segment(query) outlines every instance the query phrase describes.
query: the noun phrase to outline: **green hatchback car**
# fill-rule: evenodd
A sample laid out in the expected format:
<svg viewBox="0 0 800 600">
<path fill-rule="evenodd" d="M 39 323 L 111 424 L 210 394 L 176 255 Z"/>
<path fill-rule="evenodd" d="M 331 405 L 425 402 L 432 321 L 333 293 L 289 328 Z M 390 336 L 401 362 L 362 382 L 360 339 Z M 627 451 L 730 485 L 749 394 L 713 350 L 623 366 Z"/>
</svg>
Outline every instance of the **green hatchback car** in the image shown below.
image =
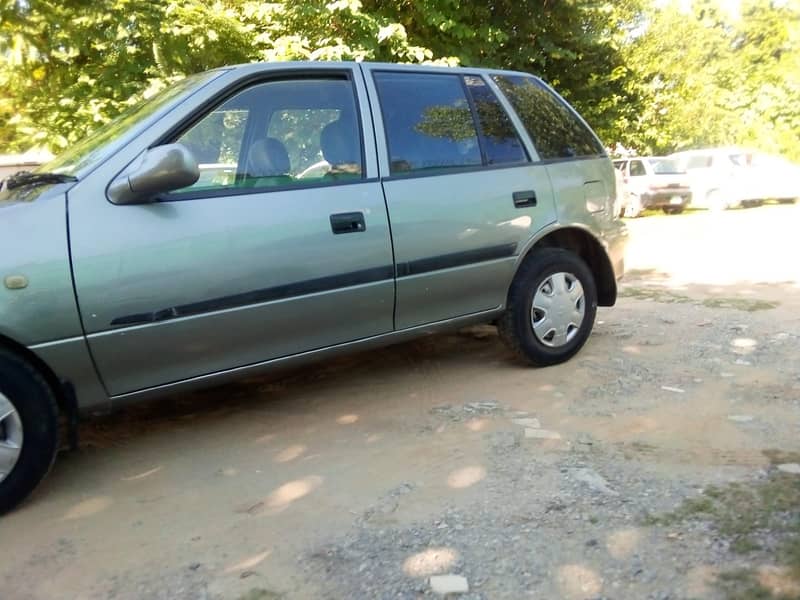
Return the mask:
<svg viewBox="0 0 800 600">
<path fill-rule="evenodd" d="M 242 65 L 191 76 L 128 112 L 38 170 L 8 176 L 0 190 L 0 279 L 0 511 L 7 511 L 26 497 L 49 471 L 64 431 L 74 445 L 77 418 L 154 397 L 480 322 L 496 323 L 503 340 L 528 363 L 545 367 L 573 357 L 590 335 L 597 307 L 615 304 L 627 232 L 615 214 L 616 188 L 613 166 L 598 138 L 570 106 L 538 78 L 521 72 L 385 64 L 308 62 Z"/>
</svg>

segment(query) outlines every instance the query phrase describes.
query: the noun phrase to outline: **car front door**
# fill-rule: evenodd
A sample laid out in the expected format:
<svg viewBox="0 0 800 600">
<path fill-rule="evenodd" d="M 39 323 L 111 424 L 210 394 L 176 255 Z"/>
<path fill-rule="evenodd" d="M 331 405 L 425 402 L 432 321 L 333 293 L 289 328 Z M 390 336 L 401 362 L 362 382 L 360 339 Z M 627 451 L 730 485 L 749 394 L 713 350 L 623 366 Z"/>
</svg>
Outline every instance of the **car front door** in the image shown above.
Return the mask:
<svg viewBox="0 0 800 600">
<path fill-rule="evenodd" d="M 519 252 L 536 231 L 556 219 L 551 186 L 544 166 L 531 163 L 532 149 L 522 142 L 512 119 L 486 76 L 461 72 L 445 72 L 416 67 L 363 66 L 376 114 L 376 134 L 384 188 L 392 227 L 397 274 L 396 329 L 402 329 L 497 308 L 504 304 Z"/>
<path fill-rule="evenodd" d="M 73 197 L 70 201 L 70 235 L 76 290 L 90 349 L 108 391 L 114 396 L 389 332 L 393 327 L 394 271 L 387 213 L 374 158 L 374 141 L 362 77 L 355 69 L 322 67 L 293 75 L 291 71 L 241 82 L 208 104 L 214 106 L 185 119 L 186 124 L 162 142 L 180 142 L 190 149 L 200 165 L 201 177 L 195 184 L 143 205 L 116 206 L 103 197 Z"/>
</svg>

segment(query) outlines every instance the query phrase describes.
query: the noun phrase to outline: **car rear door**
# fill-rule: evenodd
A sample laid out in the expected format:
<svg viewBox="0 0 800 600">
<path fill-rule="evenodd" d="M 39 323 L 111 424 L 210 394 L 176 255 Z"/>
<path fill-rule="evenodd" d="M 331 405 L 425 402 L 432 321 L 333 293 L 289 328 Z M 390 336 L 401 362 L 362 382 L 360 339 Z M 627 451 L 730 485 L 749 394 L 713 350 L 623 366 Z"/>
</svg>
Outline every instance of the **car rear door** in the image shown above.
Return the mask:
<svg viewBox="0 0 800 600">
<path fill-rule="evenodd" d="M 180 142 L 191 149 L 201 166 L 201 178 L 196 184 L 144 205 L 117 206 L 102 195 L 77 192 L 70 200 L 70 236 L 76 289 L 91 352 L 109 393 L 118 395 L 253 364 L 391 331 L 394 305 L 394 271 L 387 213 L 374 157 L 374 139 L 362 77 L 357 67 L 323 66 L 294 71 L 288 69 L 239 82 L 203 110 L 185 119 L 186 124 L 162 142 Z M 82 189 L 104 189 L 107 180 Z"/>
<path fill-rule="evenodd" d="M 535 153 L 519 133 L 519 122 L 510 112 L 489 78 L 479 73 L 418 67 L 362 65 L 373 108 L 380 169 L 391 222 L 397 273 L 396 326 L 397 330 L 498 308 L 504 304 L 519 252 L 534 233 L 556 219 L 552 191 L 544 166 L 532 163 Z"/>
</svg>

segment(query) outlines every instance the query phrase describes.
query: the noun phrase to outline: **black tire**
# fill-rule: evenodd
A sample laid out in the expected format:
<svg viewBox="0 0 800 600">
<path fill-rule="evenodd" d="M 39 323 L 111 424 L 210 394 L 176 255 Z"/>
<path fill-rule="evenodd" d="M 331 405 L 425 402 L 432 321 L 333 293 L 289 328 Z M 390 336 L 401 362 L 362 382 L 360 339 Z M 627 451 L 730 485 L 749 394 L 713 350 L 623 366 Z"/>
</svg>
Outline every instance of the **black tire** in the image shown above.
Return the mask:
<svg viewBox="0 0 800 600">
<path fill-rule="evenodd" d="M 7 512 L 16 506 L 29 495 L 49 471 L 54 461 L 58 447 L 59 429 L 57 401 L 53 391 L 42 375 L 30 364 L 18 356 L 4 349 L 0 349 L 0 392 L 13 406 L 22 424 L 23 441 L 21 450 L 15 464 L 9 473 L 0 482 L 0 514 Z M 4 433 L 4 425 L 0 424 L 0 441 Z"/>
<path fill-rule="evenodd" d="M 597 292 L 594 277 L 584 261 L 574 253 L 563 249 L 553 248 L 547 248 L 536 251 L 528 257 L 520 268 L 510 288 L 505 312 L 498 321 L 498 329 L 501 339 L 522 359 L 535 366 L 548 366 L 565 362 L 577 353 L 588 339 L 593 327 L 597 306 Z M 551 347 L 541 341 L 534 332 L 531 320 L 532 305 L 537 289 L 552 275 L 561 272 L 571 274 L 580 282 L 584 292 L 584 318 L 574 335 L 563 346 Z"/>
<path fill-rule="evenodd" d="M 680 214 L 684 211 L 684 207 L 682 206 L 672 206 L 668 207 L 662 207 L 662 209 L 665 214 L 669 214 L 674 215 Z"/>
</svg>

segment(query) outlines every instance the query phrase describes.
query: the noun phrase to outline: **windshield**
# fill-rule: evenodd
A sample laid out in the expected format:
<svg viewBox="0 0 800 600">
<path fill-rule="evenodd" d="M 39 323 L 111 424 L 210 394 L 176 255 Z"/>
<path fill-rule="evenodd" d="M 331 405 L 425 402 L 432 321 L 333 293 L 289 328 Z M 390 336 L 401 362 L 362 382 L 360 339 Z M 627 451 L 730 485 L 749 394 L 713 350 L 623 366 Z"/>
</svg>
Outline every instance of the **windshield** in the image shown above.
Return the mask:
<svg viewBox="0 0 800 600">
<path fill-rule="evenodd" d="M 677 161 L 670 159 L 651 159 L 649 162 L 655 174 L 675 174 L 683 172 L 678 165 Z"/>
<path fill-rule="evenodd" d="M 143 124 L 152 115 L 189 90 L 198 88 L 219 75 L 222 71 L 211 71 L 190 76 L 168 87 L 149 99 L 145 99 L 132 106 L 115 118 L 49 162 L 36 169 L 37 172 L 57 173 L 74 176 L 87 167 L 105 158 L 131 137 L 138 133 L 139 125 Z"/>
</svg>

